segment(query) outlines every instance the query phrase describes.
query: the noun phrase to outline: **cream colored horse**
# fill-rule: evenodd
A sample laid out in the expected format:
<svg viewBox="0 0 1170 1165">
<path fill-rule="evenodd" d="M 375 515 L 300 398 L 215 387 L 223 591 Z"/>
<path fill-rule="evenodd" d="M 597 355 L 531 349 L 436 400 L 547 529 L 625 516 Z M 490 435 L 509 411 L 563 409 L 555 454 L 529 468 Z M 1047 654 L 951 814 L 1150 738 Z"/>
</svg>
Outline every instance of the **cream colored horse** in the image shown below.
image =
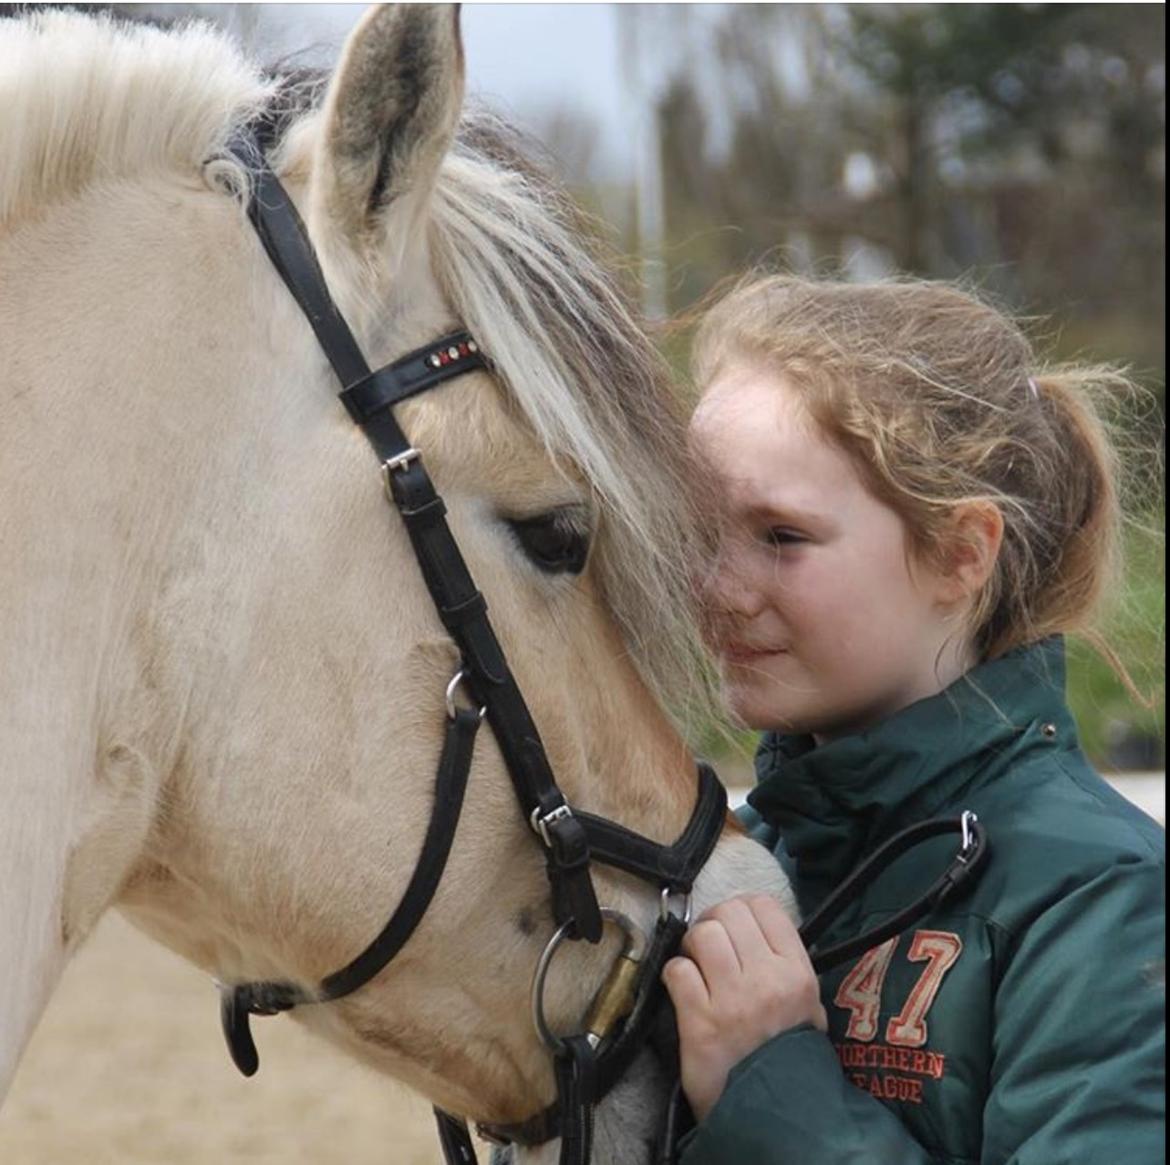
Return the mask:
<svg viewBox="0 0 1170 1165">
<path fill-rule="evenodd" d="M 665 842 L 681 832 L 695 797 L 694 766 L 658 697 L 680 704 L 696 688 L 687 574 L 698 551 L 679 428 L 657 360 L 547 185 L 523 167 L 500 130 L 460 121 L 463 60 L 452 7 L 372 11 L 354 32 L 323 97 L 281 91 L 210 31 L 131 31 L 53 11 L 0 30 L 0 935 L 0 1093 L 66 962 L 108 907 L 118 905 L 142 928 L 218 978 L 317 981 L 361 951 L 395 907 L 422 843 L 443 719 L 443 690 L 456 662 L 364 442 L 339 405 L 322 353 L 243 217 L 242 175 L 222 157 L 229 135 L 267 105 L 287 114 L 276 164 L 301 208 L 333 289 L 373 361 L 383 363 L 459 324 L 473 330 L 498 372 L 468 374 L 399 409 L 400 420 L 426 458 L 569 799 Z M 297 1008 L 295 1018 L 448 1109 L 477 1120 L 517 1121 L 553 1099 L 550 1063 L 527 1018 L 527 986 L 552 922 L 540 850 L 517 810 L 500 755 L 484 730 L 450 864 L 434 902 L 401 956 L 362 990 L 335 1003 Z M 643 1062 L 598 1116 L 597 1161 L 643 1162 L 654 1072 Z M 696 907 L 746 889 L 785 893 L 771 857 L 728 827 L 696 890 Z M 615 954 L 610 942 L 566 951 L 554 987 L 554 1019 L 571 1027 Z M 555 513 L 593 543 L 583 574 L 548 573 L 517 521 Z M 612 872 L 598 873 L 599 897 L 650 927 L 654 890 Z"/>
</svg>

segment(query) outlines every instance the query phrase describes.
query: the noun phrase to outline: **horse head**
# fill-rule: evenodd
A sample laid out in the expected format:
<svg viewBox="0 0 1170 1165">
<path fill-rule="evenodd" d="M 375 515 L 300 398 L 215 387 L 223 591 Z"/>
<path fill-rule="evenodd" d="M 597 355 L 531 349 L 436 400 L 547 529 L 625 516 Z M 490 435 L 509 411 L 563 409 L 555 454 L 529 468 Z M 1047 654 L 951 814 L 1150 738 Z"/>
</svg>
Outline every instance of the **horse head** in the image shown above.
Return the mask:
<svg viewBox="0 0 1170 1165">
<path fill-rule="evenodd" d="M 373 10 L 358 24 L 328 82 L 265 78 L 211 33 L 128 32 L 54 12 L 5 33 L 15 62 L 0 139 L 9 172 L 0 180 L 0 415 L 3 419 L 0 606 L 8 633 L 0 650 L 0 731 L 13 807 L 2 853 L 6 929 L 19 948 L 2 1010 L 20 1045 L 64 961 L 110 904 L 223 983 L 273 979 L 313 987 L 365 948 L 402 896 L 423 846 L 458 651 L 431 600 L 406 531 L 386 503 L 376 461 L 334 397 L 331 371 L 303 314 L 274 271 L 244 212 L 255 177 L 229 146 L 260 115 L 273 164 L 300 213 L 331 292 L 372 362 L 387 364 L 443 335 L 466 328 L 491 361 L 394 408 L 445 500 L 446 519 L 482 593 L 559 785 L 571 805 L 665 845 L 685 830 L 697 795 L 696 770 L 676 721 L 704 692 L 691 578 L 703 548 L 701 483 L 688 469 L 681 420 L 659 357 L 583 238 L 571 208 L 496 123 L 465 116 L 457 8 L 423 5 Z M 487 727 L 472 758 L 463 812 L 440 885 L 401 953 L 355 992 L 292 1012 L 297 1019 L 451 1111 L 484 1123 L 521 1122 L 554 1099 L 552 1064 L 529 1019 L 529 982 L 555 924 L 540 846 L 517 807 L 504 755 Z M 660 1076 L 644 1057 L 598 1113 L 599 1159 L 642 1165 Z M 573 1031 L 624 941 L 608 931 L 599 943 L 566 946 L 550 969 L 545 1008 L 552 1028 Z M 774 861 L 729 821 L 694 887 L 695 909 L 738 891 L 786 892 Z M 594 867 L 596 898 L 649 933 L 661 906 L 655 889 L 627 873 Z"/>
</svg>

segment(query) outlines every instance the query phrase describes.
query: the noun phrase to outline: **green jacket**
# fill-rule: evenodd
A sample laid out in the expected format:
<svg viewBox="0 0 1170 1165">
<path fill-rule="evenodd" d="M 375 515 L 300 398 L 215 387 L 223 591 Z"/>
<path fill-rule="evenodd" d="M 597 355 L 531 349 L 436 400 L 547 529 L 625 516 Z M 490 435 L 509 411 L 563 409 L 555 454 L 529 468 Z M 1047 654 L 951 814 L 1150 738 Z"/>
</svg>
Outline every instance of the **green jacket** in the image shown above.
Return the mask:
<svg viewBox="0 0 1170 1165">
<path fill-rule="evenodd" d="M 988 830 L 989 859 L 975 885 L 889 943 L 821 976 L 822 996 L 830 1024 L 827 1036 L 806 1026 L 781 1034 L 736 1066 L 716 1107 L 686 1141 L 681 1165 L 916 1165 L 928 1162 L 1028 1165 L 1149 1165 L 1164 1161 L 1164 831 L 1101 781 L 1078 748 L 1074 724 L 1063 699 L 1063 647 L 1057 639 L 980 666 L 936 697 L 916 703 L 869 732 L 814 748 L 808 738 L 767 736 L 756 759 L 758 779 L 745 818 L 758 836 L 774 844 L 806 915 L 881 841 L 912 822 L 971 809 Z M 826 945 L 863 932 L 919 896 L 955 852 L 953 834 L 908 853 L 874 881 L 821 940 Z"/>
</svg>

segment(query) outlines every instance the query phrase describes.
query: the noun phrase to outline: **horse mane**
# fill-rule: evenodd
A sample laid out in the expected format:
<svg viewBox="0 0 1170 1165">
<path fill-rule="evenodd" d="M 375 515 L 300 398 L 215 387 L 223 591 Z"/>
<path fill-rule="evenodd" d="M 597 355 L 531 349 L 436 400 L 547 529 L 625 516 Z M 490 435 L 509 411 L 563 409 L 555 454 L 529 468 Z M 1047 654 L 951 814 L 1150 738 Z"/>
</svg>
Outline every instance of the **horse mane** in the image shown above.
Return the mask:
<svg viewBox="0 0 1170 1165">
<path fill-rule="evenodd" d="M 615 259 L 604 256 L 573 203 L 531 157 L 533 148 L 506 124 L 482 112 L 464 117 L 455 145 L 441 167 L 431 205 L 431 248 L 436 274 L 454 310 L 490 355 L 509 391 L 551 454 L 579 467 L 594 489 L 600 517 L 595 547 L 596 576 L 634 659 L 653 690 L 677 715 L 706 710 L 709 686 L 698 641 L 693 576 L 704 545 L 697 491 L 687 463 L 683 420 L 664 363 L 611 274 Z M 0 224 L 77 194 L 91 184 L 165 173 L 200 174 L 238 128 L 277 105 L 283 128 L 320 94 L 319 78 L 267 76 L 224 35 L 201 23 L 162 29 L 57 9 L 0 23 Z M 276 158 L 303 156 L 303 141 Z"/>
<path fill-rule="evenodd" d="M 172 31 L 64 10 L 50 9 L 0 21 L 0 223 L 38 211 L 45 205 L 77 194 L 93 183 L 170 172 L 198 173 L 211 145 L 223 146 L 233 129 L 264 106 L 274 88 L 223 34 L 204 24 L 187 25 Z"/>
</svg>

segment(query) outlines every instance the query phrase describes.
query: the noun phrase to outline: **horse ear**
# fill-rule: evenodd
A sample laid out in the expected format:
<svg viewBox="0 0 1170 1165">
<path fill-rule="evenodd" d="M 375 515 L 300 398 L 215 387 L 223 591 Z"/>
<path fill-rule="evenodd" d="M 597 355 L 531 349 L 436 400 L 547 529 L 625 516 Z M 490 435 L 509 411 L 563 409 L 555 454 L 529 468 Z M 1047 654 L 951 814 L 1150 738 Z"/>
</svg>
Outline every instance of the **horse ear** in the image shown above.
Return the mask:
<svg viewBox="0 0 1170 1165">
<path fill-rule="evenodd" d="M 439 166 L 452 141 L 463 102 L 463 60 L 457 4 L 402 4 L 374 8 L 364 16 L 347 41 L 323 107 L 323 130 L 313 158 L 311 184 L 314 217 L 332 233 L 339 231 L 350 245 L 360 248 L 377 244 L 389 230 L 407 228 L 424 207 Z"/>
</svg>

